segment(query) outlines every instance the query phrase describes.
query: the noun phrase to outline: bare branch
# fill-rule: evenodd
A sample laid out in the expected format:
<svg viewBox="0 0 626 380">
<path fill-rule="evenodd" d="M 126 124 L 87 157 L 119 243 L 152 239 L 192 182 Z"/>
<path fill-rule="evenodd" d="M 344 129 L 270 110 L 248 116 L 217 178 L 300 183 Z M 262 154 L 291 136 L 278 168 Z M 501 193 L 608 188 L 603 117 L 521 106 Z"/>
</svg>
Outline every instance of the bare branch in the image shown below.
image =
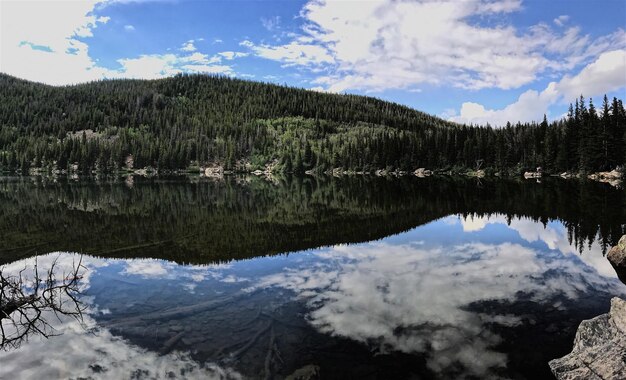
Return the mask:
<svg viewBox="0 0 626 380">
<path fill-rule="evenodd" d="M 82 255 L 77 262 L 72 261 L 72 270 L 68 273 L 63 272 L 60 279 L 55 273 L 58 263 L 58 257 L 56 257 L 48 269 L 43 279 L 40 275 L 38 262 L 37 258 L 32 268 L 33 278 L 27 278 L 25 274 L 28 268 L 26 266 L 15 275 L 4 274 L 0 267 L 0 349 L 16 348 L 23 342 L 33 335 L 40 335 L 47 338 L 58 334 L 52 325 L 45 319 L 53 314 L 60 322 L 62 316 L 68 316 L 77 320 L 82 323 L 82 313 L 86 308 L 79 300 L 81 275 L 87 268 L 82 265 Z"/>
</svg>

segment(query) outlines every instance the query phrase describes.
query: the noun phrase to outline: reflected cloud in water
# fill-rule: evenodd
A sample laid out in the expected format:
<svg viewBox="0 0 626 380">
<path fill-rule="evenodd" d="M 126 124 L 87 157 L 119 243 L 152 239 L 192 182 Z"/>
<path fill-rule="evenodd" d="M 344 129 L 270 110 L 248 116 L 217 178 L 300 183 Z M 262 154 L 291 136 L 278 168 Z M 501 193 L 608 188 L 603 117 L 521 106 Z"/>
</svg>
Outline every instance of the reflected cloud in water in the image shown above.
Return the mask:
<svg viewBox="0 0 626 380">
<path fill-rule="evenodd" d="M 496 326 L 511 327 L 521 325 L 525 316 L 479 309 L 482 303 L 489 302 L 512 304 L 522 299 L 547 307 L 562 308 L 563 302 L 576 300 L 594 292 L 623 294 L 623 287 L 614 278 L 614 271 L 608 278 L 602 269 L 580 260 L 573 247 L 565 247 L 560 230 L 523 220 L 514 220 L 509 228 L 518 232 L 526 242 L 541 240 L 552 250 L 543 250 L 519 243 L 487 244 L 478 241 L 449 246 L 441 242 L 432 241 L 422 244 L 380 242 L 357 245 L 343 245 L 321 250 L 315 254 L 320 259 L 316 264 L 296 267 L 263 277 L 256 286 L 285 288 L 294 292 L 298 298 L 306 300 L 311 310 L 307 317 L 310 323 L 324 333 L 346 337 L 365 343 L 381 354 L 394 350 L 410 353 L 426 353 L 428 367 L 437 373 L 458 376 L 497 377 L 498 369 L 507 366 L 507 355 L 496 349 L 503 339 L 489 327 Z M 460 219 L 464 231 L 481 231 L 488 223 L 505 223 L 503 219 Z M 449 219 L 433 223 L 448 228 L 451 224 Z"/>
<path fill-rule="evenodd" d="M 560 222 L 550 222 L 545 226 L 540 223 L 535 222 L 527 218 L 514 218 L 508 223 L 506 217 L 502 215 L 497 215 L 489 217 L 474 216 L 460 217 L 446 217 L 451 223 L 460 222 L 464 232 L 476 232 L 481 231 L 489 225 L 495 225 L 508 226 L 508 228 L 517 232 L 521 238 L 528 242 L 543 242 L 550 250 L 557 250 L 564 254 L 572 254 L 577 255 L 588 265 L 592 266 L 601 274 L 608 277 L 617 277 L 615 271 L 604 255 L 601 247 L 599 243 L 600 238 L 596 238 L 592 244 L 581 247 L 582 252 L 574 245 L 570 241 L 567 230 Z"/>
<path fill-rule="evenodd" d="M 58 335 L 46 339 L 39 336 L 31 337 L 28 343 L 9 351 L 0 351 L 0 378 L 41 379 L 83 378 L 104 379 L 148 378 L 239 379 L 243 377 L 235 371 L 209 363 L 200 363 L 192 359 L 188 353 L 176 352 L 163 355 L 132 344 L 120 336 L 115 336 L 106 328 L 99 326 L 94 317 L 111 313 L 108 309 L 99 309 L 92 297 L 82 297 L 82 301 L 87 307 L 84 313 L 82 323 L 74 319 L 61 315 L 59 319 L 50 311 L 44 317 L 55 329 Z M 56 260 L 56 271 L 66 274 L 78 258 L 79 254 L 61 253 L 55 253 L 38 257 L 36 262 L 41 270 L 47 268 Z M 81 292 L 89 291 L 92 278 L 98 275 L 98 270 L 112 264 L 107 260 L 84 256 L 83 264 L 86 268 L 80 284 Z M 140 260 L 126 263 L 126 273 L 132 273 L 136 275 L 162 275 L 157 262 Z M 24 268 L 32 268 L 36 260 L 32 258 L 12 263 L 2 268 L 7 273 L 16 273 Z"/>
<path fill-rule="evenodd" d="M 83 262 L 89 269 L 81 284 L 88 307 L 84 326 L 65 320 L 55 322 L 62 335 L 48 340 L 34 339 L 17 350 L 0 353 L 0 377 L 51 378 L 75 377 L 128 378 L 132 376 L 198 378 L 242 378 L 241 373 L 263 373 L 270 331 L 274 334 L 285 363 L 281 375 L 286 375 L 303 366 L 325 360 L 324 364 L 342 369 L 366 361 L 388 359 L 391 366 L 401 362 L 398 353 L 409 354 L 412 361 L 425 360 L 426 369 L 403 365 L 415 374 L 436 375 L 445 378 L 510 378 L 511 357 L 519 347 L 505 347 L 510 341 L 507 331 L 527 331 L 528 327 L 565 320 L 557 329 L 577 326 L 583 313 L 596 313 L 612 295 L 625 295 L 625 289 L 595 243 L 581 255 L 568 241 L 566 227 L 555 221 L 545 225 L 525 219 L 512 219 L 509 224 L 505 216 L 497 215 L 488 218 L 451 216 L 379 241 L 352 245 L 341 245 L 283 255 L 211 265 L 181 265 L 157 259 L 102 259 L 85 256 Z M 183 336 L 173 350 L 162 350 L 172 336 Z M 15 272 L 30 261 L 24 260 L 3 267 Z M 65 253 L 59 262 L 69 266 L 76 255 Z M 53 260 L 54 254 L 38 258 L 42 267 Z M 536 342 L 554 334 L 541 330 Z M 566 334 L 558 337 L 570 346 L 572 337 Z M 327 347 L 344 348 L 336 356 Z M 539 357 L 542 365 L 550 358 Z"/>
</svg>

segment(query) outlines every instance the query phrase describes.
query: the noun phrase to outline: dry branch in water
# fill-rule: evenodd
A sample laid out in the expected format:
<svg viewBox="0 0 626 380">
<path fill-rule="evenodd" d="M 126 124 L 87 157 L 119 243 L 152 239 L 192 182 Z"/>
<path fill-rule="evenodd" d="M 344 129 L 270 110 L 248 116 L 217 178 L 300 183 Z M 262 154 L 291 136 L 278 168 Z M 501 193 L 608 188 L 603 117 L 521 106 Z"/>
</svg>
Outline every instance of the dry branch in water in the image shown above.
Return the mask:
<svg viewBox="0 0 626 380">
<path fill-rule="evenodd" d="M 56 273 L 58 256 L 52 263 L 44 276 L 40 276 L 37 259 L 32 269 L 32 277 L 27 275 L 29 268 L 25 267 L 16 274 L 6 274 L 0 267 L 0 349 L 16 348 L 23 342 L 33 335 L 40 335 L 47 338 L 58 334 L 46 318 L 54 317 L 61 321 L 61 316 L 68 316 L 82 322 L 82 314 L 84 307 L 78 298 L 80 292 L 79 285 L 82 270 L 86 269 L 82 264 L 82 256 L 77 262 L 72 262 L 72 269 L 68 272 L 63 271 L 59 277 Z"/>
</svg>

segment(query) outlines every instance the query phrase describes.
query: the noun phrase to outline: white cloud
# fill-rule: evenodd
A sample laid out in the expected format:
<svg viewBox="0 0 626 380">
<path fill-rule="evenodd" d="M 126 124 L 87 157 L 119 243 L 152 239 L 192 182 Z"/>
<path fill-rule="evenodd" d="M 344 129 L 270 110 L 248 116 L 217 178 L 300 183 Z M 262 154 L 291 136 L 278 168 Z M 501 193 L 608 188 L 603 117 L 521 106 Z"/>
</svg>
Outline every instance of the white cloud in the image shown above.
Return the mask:
<svg viewBox="0 0 626 380">
<path fill-rule="evenodd" d="M 33 336 L 18 348 L 10 351 L 0 350 L 0 378 L 39 379 L 72 378 L 115 379 L 135 378 L 140 374 L 146 378 L 165 379 L 181 374 L 190 379 L 243 379 L 241 375 L 235 371 L 209 362 L 200 363 L 192 359 L 187 352 L 174 352 L 162 355 L 157 352 L 142 348 L 118 336 L 113 335 L 108 329 L 97 325 L 94 315 L 111 313 L 107 309 L 99 310 L 96 305 L 91 304 L 89 297 L 82 297 L 85 309 L 81 323 L 67 316 L 55 314 L 51 311 L 44 311 L 43 319 L 54 328 L 57 335 L 47 339 L 40 336 Z M 28 275 L 33 276 L 32 269 L 37 261 L 39 271 L 46 271 L 54 260 L 58 260 L 56 270 L 57 275 L 68 272 L 78 260 L 78 254 L 62 253 L 54 253 L 36 258 L 30 258 L 2 266 L 4 274 L 15 274 L 24 268 L 29 268 Z M 87 267 L 81 273 L 81 293 L 89 288 L 91 278 L 98 268 L 108 265 L 105 260 L 84 256 L 81 263 Z M 138 263 L 151 265 L 157 261 L 140 260 L 130 261 L 129 268 Z M 137 271 L 139 275 L 153 276 L 154 269 Z M 8 326 L 7 320 L 2 320 L 3 328 Z"/>
<path fill-rule="evenodd" d="M 412 245 L 393 245 L 384 242 L 355 245 L 344 245 L 326 249 L 317 254 L 321 260 L 314 267 L 308 264 L 266 276 L 259 281 L 258 287 L 280 287 L 294 291 L 299 299 L 306 299 L 311 310 L 306 317 L 320 332 L 349 338 L 369 345 L 371 350 L 384 353 L 390 349 L 410 353 L 424 353 L 427 366 L 441 378 L 497 378 L 498 369 L 507 365 L 507 355 L 496 348 L 503 340 L 493 329 L 485 328 L 485 324 L 494 323 L 506 327 L 521 324 L 523 319 L 515 315 L 473 311 L 469 306 L 486 301 L 506 304 L 515 302 L 522 293 L 536 303 L 552 305 L 552 300 L 559 297 L 575 301 L 599 288 L 620 294 L 620 286 L 616 279 L 604 277 L 578 260 L 577 256 L 567 255 L 557 257 L 517 244 L 494 245 L 478 243 L 458 245 L 445 245 L 426 248 Z"/>
<path fill-rule="evenodd" d="M 504 126 L 508 120 L 513 123 L 519 121 L 524 122 L 541 120 L 544 114 L 549 114 L 548 110 L 550 106 L 560 101 L 571 101 L 582 94 L 587 97 L 599 96 L 609 92 L 621 89 L 626 87 L 626 49 L 610 51 L 601 54 L 597 59 L 586 66 L 576 75 L 572 76 L 566 75 L 558 82 L 552 82 L 542 91 L 529 90 L 521 94 L 517 101 L 501 109 L 487 109 L 483 105 L 472 102 L 466 102 L 462 104 L 460 114 L 452 116 L 449 120 L 461 123 L 467 123 L 482 124 L 489 123 L 495 126 Z"/>
<path fill-rule="evenodd" d="M 232 60 L 236 58 L 238 58 L 245 57 L 249 55 L 249 53 L 244 52 L 224 51 L 226 52 L 221 52 L 217 54 L 227 60 Z"/>
<path fill-rule="evenodd" d="M 563 95 L 567 101 L 583 94 L 586 96 L 595 96 L 620 89 L 626 87 L 626 49 L 607 52 L 600 55 L 598 59 L 585 67 L 575 76 L 566 75 L 557 86 L 558 91 Z"/>
<path fill-rule="evenodd" d="M 548 114 L 548 107 L 559 99 L 559 95 L 555 88 L 555 84 L 551 83 L 546 89 L 541 92 L 533 90 L 529 90 L 521 94 L 516 102 L 509 105 L 502 109 L 497 110 L 487 109 L 482 105 L 474 102 L 467 102 L 463 103 L 460 111 L 460 115 L 450 117 L 450 120 L 461 123 L 470 123 L 483 125 L 488 123 L 494 126 L 504 126 L 509 121 L 513 124 L 518 121 L 523 122 L 537 120 L 541 120 L 544 114 Z"/>
<path fill-rule="evenodd" d="M 170 76 L 185 72 L 190 73 L 205 73 L 214 74 L 235 75 L 231 66 L 218 64 L 222 59 L 218 56 L 209 57 L 205 54 L 196 52 L 192 54 L 183 56 L 172 54 L 142 55 L 136 58 L 127 58 L 118 60 L 122 67 L 117 73 L 109 73 L 110 77 L 140 78 L 147 79 L 156 79 Z"/>
<path fill-rule="evenodd" d="M 272 17 L 266 18 L 261 18 L 261 23 L 263 27 L 269 31 L 273 31 L 279 27 L 280 23 L 280 16 L 276 16 Z"/>
<path fill-rule="evenodd" d="M 575 244 L 571 244 L 568 236 L 568 232 L 566 228 L 560 224 L 556 225 L 549 224 L 545 226 L 530 219 L 522 218 L 516 218 L 509 221 L 505 215 L 497 215 L 489 217 L 479 216 L 475 216 L 459 217 L 464 232 L 476 232 L 482 230 L 489 224 L 499 224 L 517 232 L 521 238 L 528 242 L 542 241 L 550 250 L 557 250 L 565 255 L 575 255 L 588 265 L 594 268 L 600 275 L 610 278 L 617 278 L 616 272 L 610 263 L 604 256 L 598 238 L 594 241 L 592 245 L 583 247 L 583 252 L 580 254 Z"/>
<path fill-rule="evenodd" d="M 285 45 L 273 46 L 264 44 L 256 45 L 247 40 L 240 43 L 240 45 L 251 48 L 256 55 L 264 58 L 283 62 L 287 65 L 312 66 L 335 63 L 334 59 L 325 48 L 314 44 L 308 44 L 295 41 Z"/>
<path fill-rule="evenodd" d="M 108 18 L 95 16 L 92 11 L 101 0 L 88 0 L 77 2 L 60 2 L 46 1 L 38 2 L 36 6 L 27 1 L 2 2 L 2 8 L 0 24 L 0 45 L 2 49 L 0 60 L 0 70 L 5 73 L 32 80 L 54 84 L 74 83 L 103 78 L 108 70 L 97 66 L 88 54 L 88 45 L 79 39 L 92 36 L 93 29 L 107 22 Z M 33 45 L 45 47 L 51 51 L 34 49 Z"/>
<path fill-rule="evenodd" d="M 561 15 L 559 16 L 553 20 L 554 23 L 559 26 L 563 26 L 569 19 L 569 16 L 567 15 Z"/>
<path fill-rule="evenodd" d="M 140 275 L 147 278 L 154 277 L 158 278 L 162 277 L 168 273 L 166 267 L 159 261 L 145 259 L 147 260 L 141 260 L 129 261 L 129 262 L 124 271 L 125 274 L 134 275 Z"/>
<path fill-rule="evenodd" d="M 563 70 L 585 62 L 610 48 L 626 44 L 619 36 L 624 32 L 594 40 L 580 34 L 580 30 L 575 28 L 555 32 L 547 25 L 542 24 L 524 29 L 501 23 L 495 24 L 476 22 L 476 17 L 495 16 L 518 11 L 522 8 L 521 0 L 492 1 L 488 0 L 453 1 L 399 1 L 383 0 L 360 2 L 356 7 L 353 2 L 326 0 L 310 0 L 300 12 L 304 22 L 302 34 L 287 43 L 278 45 L 258 44 L 248 41 L 241 43 L 261 57 L 310 69 L 320 74 L 313 83 L 337 92 L 348 90 L 382 91 L 388 89 L 412 89 L 422 84 L 445 85 L 469 89 L 495 88 L 512 89 L 531 83 L 545 72 Z"/>
<path fill-rule="evenodd" d="M 22 78 L 55 85 L 78 83 L 108 78 L 133 78 L 156 79 L 184 72 L 235 75 L 231 66 L 220 64 L 222 59 L 231 55 L 209 57 L 205 54 L 199 52 L 193 43 L 202 39 L 188 40 L 181 48 L 182 54 L 147 54 L 117 59 L 119 68 L 101 67 L 89 54 L 88 41 L 97 27 L 108 22 L 109 18 L 95 14 L 111 2 L 106 0 L 89 0 L 60 2 L 56 1 L 38 1 L 36 8 L 30 1 L 17 1 L 3 2 L 0 23 L 0 71 L 12 75 Z M 134 30 L 134 26 L 125 24 L 124 28 L 127 32 Z M 238 57 L 243 53 L 232 53 Z"/>
<path fill-rule="evenodd" d="M 193 52 L 197 50 L 197 49 L 194 44 L 194 40 L 192 39 L 193 40 L 189 40 L 183 44 L 180 50 L 187 52 Z"/>
<path fill-rule="evenodd" d="M 137 58 L 128 58 L 117 60 L 122 65 L 125 76 L 133 78 L 138 77 L 149 79 L 154 79 L 165 76 L 172 76 L 183 71 L 175 66 L 176 62 L 176 56 L 173 54 L 167 54 L 163 55 L 143 55 Z"/>
</svg>

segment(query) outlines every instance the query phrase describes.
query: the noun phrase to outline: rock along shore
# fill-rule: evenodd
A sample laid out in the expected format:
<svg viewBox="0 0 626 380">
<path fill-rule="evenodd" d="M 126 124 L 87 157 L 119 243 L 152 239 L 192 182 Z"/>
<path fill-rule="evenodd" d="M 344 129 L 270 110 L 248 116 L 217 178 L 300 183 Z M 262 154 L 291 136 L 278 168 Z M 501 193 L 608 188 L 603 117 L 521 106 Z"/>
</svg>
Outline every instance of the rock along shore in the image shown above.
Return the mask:
<svg viewBox="0 0 626 380">
<path fill-rule="evenodd" d="M 550 361 L 549 366 L 558 380 L 595 380 L 626 379 L 626 301 L 616 297 L 611 300 L 611 307 L 609 312 L 598 316 L 593 319 L 582 321 L 577 331 L 572 352 L 561 358 Z"/>
<path fill-rule="evenodd" d="M 558 380 L 595 380 L 626 379 L 626 301 L 615 296 L 611 301 L 610 311 L 606 313 L 589 320 L 582 321 L 577 331 L 572 351 L 564 357 L 550 361 L 549 366 Z M 607 256 L 622 282 L 626 283 L 626 235 L 623 235 L 617 246 L 611 249 Z"/>
</svg>

